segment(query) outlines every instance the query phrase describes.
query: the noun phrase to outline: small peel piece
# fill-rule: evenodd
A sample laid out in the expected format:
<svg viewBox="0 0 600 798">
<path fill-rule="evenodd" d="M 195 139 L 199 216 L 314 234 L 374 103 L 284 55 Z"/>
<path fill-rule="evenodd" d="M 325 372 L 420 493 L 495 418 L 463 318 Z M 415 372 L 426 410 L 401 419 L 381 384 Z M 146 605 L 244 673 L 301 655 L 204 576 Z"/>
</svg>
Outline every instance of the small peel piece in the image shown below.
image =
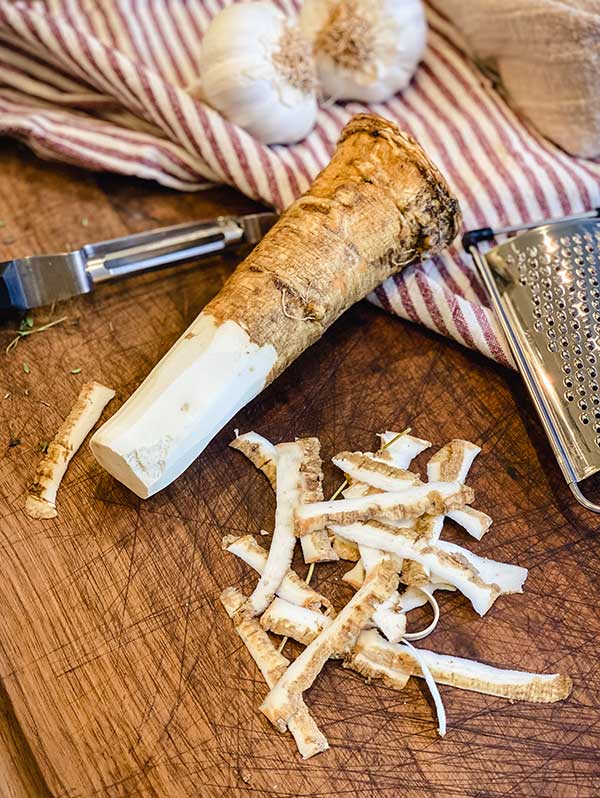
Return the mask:
<svg viewBox="0 0 600 798">
<path fill-rule="evenodd" d="M 322 463 L 320 455 L 320 441 L 316 438 L 306 438 L 301 441 L 304 448 L 304 457 L 301 469 L 301 494 L 299 498 L 299 504 L 322 501 L 324 497 L 322 486 L 323 478 Z M 326 530 L 322 528 L 302 537 L 300 541 L 305 563 L 328 562 L 339 560 L 339 556 L 331 544 Z"/>
<path fill-rule="evenodd" d="M 400 607 L 402 612 L 407 613 L 428 603 L 427 592 L 432 594 L 437 590 L 449 591 L 453 592 L 458 589 L 454 586 L 443 582 L 432 581 L 421 587 L 410 586 L 400 595 Z"/>
<path fill-rule="evenodd" d="M 481 452 L 481 448 L 466 440 L 454 439 L 439 450 L 436 454 L 432 456 L 427 465 L 428 481 L 454 481 L 464 483 L 470 468 L 476 456 Z"/>
<path fill-rule="evenodd" d="M 468 506 L 461 509 L 452 510 L 447 513 L 448 517 L 467 531 L 467 533 L 477 540 L 481 540 L 492 524 L 492 518 L 485 513 Z"/>
<path fill-rule="evenodd" d="M 421 452 L 431 447 L 431 442 L 419 438 L 406 433 L 399 433 L 391 431 L 377 434 L 381 442 L 381 448 L 375 455 L 376 458 L 393 463 L 396 467 L 407 469 L 414 458 L 418 456 Z"/>
<path fill-rule="evenodd" d="M 425 658 L 421 653 L 422 652 L 405 639 L 401 646 L 408 649 L 419 666 L 420 672 L 428 687 L 434 703 L 438 719 L 438 732 L 441 737 L 445 736 L 446 732 L 446 713 L 440 693 L 432 673 Z"/>
<path fill-rule="evenodd" d="M 228 445 L 232 448 L 244 454 L 252 463 L 256 468 L 263 472 L 274 491 L 276 488 L 276 459 L 277 455 L 276 448 L 271 442 L 256 432 L 252 431 L 238 436 Z"/>
<path fill-rule="evenodd" d="M 406 616 L 400 607 L 401 597 L 396 589 L 377 609 L 373 615 L 372 619 L 374 623 L 383 633 L 388 640 L 396 642 L 403 638 L 406 631 Z M 366 546 L 359 547 L 364 570 L 367 577 L 384 559 L 389 559 L 398 574 L 402 569 L 402 561 L 395 557 L 380 550 L 370 548 Z"/>
<path fill-rule="evenodd" d="M 419 475 L 380 459 L 372 453 L 354 452 L 341 452 L 332 458 L 332 462 L 346 474 L 354 482 L 360 482 L 380 491 L 400 491 L 419 482 Z"/>
<path fill-rule="evenodd" d="M 477 661 L 438 653 L 419 647 L 419 653 L 436 682 L 457 688 L 512 700 L 519 700 L 537 703 L 551 703 L 565 699 L 571 693 L 572 681 L 569 676 L 558 674 L 542 674 L 494 667 Z M 421 668 L 412 651 L 402 644 L 391 644 L 373 629 L 361 633 L 349 660 L 359 653 L 368 660 L 371 667 L 371 676 L 375 677 L 377 665 L 385 666 L 381 676 L 390 687 L 395 676 L 399 684 L 407 675 L 422 676 Z M 389 680 L 389 673 L 393 674 L 392 681 Z"/>
<path fill-rule="evenodd" d="M 332 622 L 332 618 L 316 611 L 295 605 L 276 596 L 259 620 L 262 628 L 275 634 L 291 638 L 304 645 L 308 645 Z"/>
<path fill-rule="evenodd" d="M 354 590 L 359 590 L 364 581 L 365 575 L 365 569 L 362 561 L 359 559 L 352 568 L 343 574 L 342 581 L 347 582 Z"/>
<path fill-rule="evenodd" d="M 333 536 L 332 543 L 333 548 L 339 559 L 353 562 L 357 562 L 360 558 L 359 548 L 356 544 L 339 536 Z"/>
<path fill-rule="evenodd" d="M 260 470 L 264 473 L 274 491 L 276 491 L 277 477 L 277 447 L 258 433 L 253 431 L 237 436 L 228 446 L 242 453 Z M 320 441 L 316 438 L 306 438 L 299 441 L 303 444 L 305 461 L 302 468 L 303 476 L 301 487 L 302 495 L 299 501 L 303 503 L 323 500 L 322 483 L 323 476 L 320 454 Z M 339 557 L 332 547 L 325 529 L 315 531 L 301 543 L 305 563 L 329 561 L 336 561 Z"/>
<path fill-rule="evenodd" d="M 375 611 L 372 617 L 372 621 L 390 642 L 399 642 L 405 636 L 407 623 L 405 613 L 400 609 L 401 597 L 398 591 L 394 591 Z"/>
<path fill-rule="evenodd" d="M 227 588 L 221 595 L 221 600 L 229 617 L 233 620 L 235 628 L 261 672 L 269 689 L 272 689 L 285 672 L 289 662 L 273 645 L 267 634 L 260 625 L 257 619 L 243 609 L 247 599 L 235 588 Z M 301 756 L 306 759 L 330 748 L 327 740 L 316 724 L 304 702 L 300 699 L 295 713 L 288 725 L 289 730 L 294 738 Z"/>
<path fill-rule="evenodd" d="M 265 631 L 251 613 L 247 611 L 246 599 L 239 589 L 230 586 L 221 593 L 220 599 L 227 613 L 234 623 L 235 628 L 260 670 L 267 684 L 274 683 L 282 676 L 289 664 L 289 660 L 275 648 Z"/>
<path fill-rule="evenodd" d="M 263 702 L 260 709 L 280 731 L 284 731 L 301 705 L 303 693 L 312 685 L 325 663 L 330 657 L 343 655 L 351 650 L 361 630 L 372 616 L 376 608 L 398 587 L 398 577 L 390 562 L 383 562 L 375 570 L 327 628 L 294 660 Z"/>
<path fill-rule="evenodd" d="M 83 386 L 76 401 L 38 465 L 33 483 L 29 489 L 24 511 L 31 517 L 37 519 L 49 519 L 57 516 L 56 499 L 58 489 L 70 462 L 88 434 L 98 421 L 105 407 L 115 397 L 115 391 L 95 381 L 90 381 Z"/>
<path fill-rule="evenodd" d="M 425 515 L 416 520 L 415 527 L 418 541 L 421 543 L 427 543 L 439 540 L 443 527 L 444 521 L 444 516 L 440 516 Z M 430 576 L 424 569 L 422 565 L 412 560 L 406 560 L 403 566 L 401 579 L 403 583 L 409 586 L 424 587 L 431 581 Z"/>
<path fill-rule="evenodd" d="M 303 580 L 292 569 L 288 569 L 276 592 L 279 597 L 295 605 L 317 610 L 323 607 L 328 615 L 332 613 L 333 609 L 330 601 L 311 587 Z M 259 545 L 251 535 L 247 535 L 239 537 L 228 535 L 223 538 L 222 545 L 223 549 L 235 555 L 260 574 L 262 574 L 268 558 L 268 553 L 263 547 Z"/>
<path fill-rule="evenodd" d="M 473 494 L 471 489 L 456 482 L 435 482 L 427 484 L 412 486 L 400 492 L 379 493 L 355 498 L 312 503 L 303 505 L 298 508 L 296 526 L 299 534 L 304 535 L 314 530 L 333 525 L 343 525 L 378 517 L 400 520 L 421 516 L 426 513 L 434 515 L 444 514 L 451 509 L 459 509 L 472 502 Z M 343 530 L 337 530 L 336 534 L 344 535 Z"/>
<path fill-rule="evenodd" d="M 504 563 L 479 556 L 467 549 L 451 542 L 439 540 L 436 545 L 436 549 L 451 555 L 457 559 L 467 563 L 487 583 L 497 585 L 502 594 L 521 593 L 523 586 L 528 574 L 527 569 L 510 563 Z"/>
</svg>

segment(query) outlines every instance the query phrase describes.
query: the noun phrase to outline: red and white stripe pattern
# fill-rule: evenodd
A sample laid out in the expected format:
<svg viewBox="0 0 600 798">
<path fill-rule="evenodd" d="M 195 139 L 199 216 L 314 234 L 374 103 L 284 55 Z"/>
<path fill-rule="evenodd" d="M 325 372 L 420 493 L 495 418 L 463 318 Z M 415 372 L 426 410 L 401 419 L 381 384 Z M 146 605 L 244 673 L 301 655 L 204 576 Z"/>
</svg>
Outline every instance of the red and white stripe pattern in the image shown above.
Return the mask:
<svg viewBox="0 0 600 798">
<path fill-rule="evenodd" d="M 435 8 L 429 7 L 430 36 L 426 55 L 410 87 L 388 103 L 369 106 L 356 103 L 322 106 L 315 129 L 303 142 L 292 146 L 265 147 L 185 91 L 198 79 L 198 56 L 202 35 L 212 16 L 232 0 L 0 0 L 0 133 L 21 137 L 42 157 L 63 160 L 96 170 L 107 170 L 153 179 L 178 190 L 197 190 L 213 182 L 229 183 L 247 195 L 282 209 L 307 188 L 312 178 L 329 160 L 341 127 L 357 112 L 371 111 L 392 119 L 417 138 L 445 174 L 461 202 L 466 228 L 513 224 L 547 216 L 568 214 L 600 205 L 600 163 L 569 157 L 532 132 L 504 103 L 462 52 L 455 30 Z M 500 362 L 510 363 L 508 351 L 470 259 L 457 242 L 446 252 L 387 281 L 369 298 L 379 306 L 474 348 Z M 277 5 L 291 15 L 296 14 L 300 0 L 278 0 Z"/>
</svg>

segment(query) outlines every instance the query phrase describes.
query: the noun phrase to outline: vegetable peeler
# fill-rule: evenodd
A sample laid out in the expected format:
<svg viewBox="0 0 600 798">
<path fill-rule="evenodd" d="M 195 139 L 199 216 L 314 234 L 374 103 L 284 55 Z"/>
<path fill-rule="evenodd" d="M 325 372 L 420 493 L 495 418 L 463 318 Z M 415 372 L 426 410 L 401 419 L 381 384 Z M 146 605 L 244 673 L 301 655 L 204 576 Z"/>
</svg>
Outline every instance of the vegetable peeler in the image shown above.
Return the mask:
<svg viewBox="0 0 600 798">
<path fill-rule="evenodd" d="M 222 217 L 212 220 L 186 223 L 87 245 L 78 250 L 65 253 L 29 256 L 0 263 L 0 311 L 22 311 L 91 292 L 97 284 L 105 281 L 188 262 L 233 246 L 258 243 L 278 217 L 273 211 L 232 217 Z"/>
<path fill-rule="evenodd" d="M 537 410 L 565 479 L 578 502 L 591 511 L 600 513 L 600 505 L 586 498 L 579 484 L 600 470 L 600 208 L 591 211 L 566 217 L 498 229 L 485 228 L 468 232 L 463 237 L 463 247 L 473 257 L 518 367 Z M 480 244 L 508 236 L 506 240 L 482 253 Z"/>
</svg>

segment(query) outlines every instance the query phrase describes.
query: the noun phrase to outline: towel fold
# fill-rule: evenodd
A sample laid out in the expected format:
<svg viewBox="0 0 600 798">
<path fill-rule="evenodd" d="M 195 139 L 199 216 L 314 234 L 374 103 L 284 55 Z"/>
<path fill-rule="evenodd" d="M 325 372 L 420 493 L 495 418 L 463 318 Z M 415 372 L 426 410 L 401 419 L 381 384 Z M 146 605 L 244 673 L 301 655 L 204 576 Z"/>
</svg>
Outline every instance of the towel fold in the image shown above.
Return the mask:
<svg viewBox="0 0 600 798">
<path fill-rule="evenodd" d="M 591 158 L 600 157 L 600 0 L 439 0 L 439 5 L 464 35 L 470 51 L 477 62 L 492 73 L 499 88 L 513 107 L 531 121 L 540 133 L 553 141 L 570 154 Z"/>
</svg>

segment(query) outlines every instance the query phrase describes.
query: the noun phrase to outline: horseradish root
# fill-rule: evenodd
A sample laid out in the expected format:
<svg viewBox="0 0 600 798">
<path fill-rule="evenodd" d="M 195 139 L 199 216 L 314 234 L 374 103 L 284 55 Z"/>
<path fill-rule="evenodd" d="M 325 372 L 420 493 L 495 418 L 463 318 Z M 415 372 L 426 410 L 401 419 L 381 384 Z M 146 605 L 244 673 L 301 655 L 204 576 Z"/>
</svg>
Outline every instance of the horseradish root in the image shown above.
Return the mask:
<svg viewBox="0 0 600 798">
<path fill-rule="evenodd" d="M 56 496 L 61 481 L 72 458 L 100 417 L 105 406 L 115 395 L 114 391 L 96 382 L 89 382 L 84 385 L 72 409 L 58 431 L 37 468 L 34 481 L 28 492 L 25 507 L 26 513 L 34 519 L 49 519 L 57 516 L 56 506 Z"/>
<path fill-rule="evenodd" d="M 455 237 L 461 219 L 458 206 L 443 177 L 414 140 L 384 118 L 364 114 L 354 117 L 343 130 L 331 162 L 317 177 L 309 190 L 284 212 L 278 221 L 126 403 L 91 439 L 92 451 L 101 465 L 140 496 L 146 498 L 165 487 L 187 468 L 225 423 L 321 336 L 346 309 L 404 266 L 443 250 Z"/>
</svg>

